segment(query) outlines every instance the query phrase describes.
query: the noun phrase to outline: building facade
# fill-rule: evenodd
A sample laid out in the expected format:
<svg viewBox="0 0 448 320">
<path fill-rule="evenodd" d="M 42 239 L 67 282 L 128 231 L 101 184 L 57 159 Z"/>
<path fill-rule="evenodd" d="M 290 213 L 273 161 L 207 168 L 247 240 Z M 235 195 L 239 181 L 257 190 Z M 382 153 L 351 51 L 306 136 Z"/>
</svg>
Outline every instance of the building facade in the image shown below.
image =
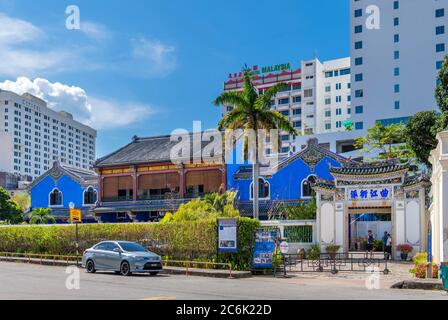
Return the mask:
<svg viewBox="0 0 448 320">
<path fill-rule="evenodd" d="M 98 178 L 95 172 L 60 165 L 56 160 L 51 169 L 33 181 L 29 188 L 31 196 L 31 206 L 30 211 L 39 208 L 50 208 L 54 217 L 58 223 L 68 223 L 70 215 L 69 213 L 71 203 L 77 209 L 82 210 L 82 219 L 84 223 L 96 222 L 92 214 L 92 210 L 95 206 L 97 202 L 98 187 L 97 186 Z"/>
<path fill-rule="evenodd" d="M 342 167 L 330 169 L 330 173 L 334 177 L 334 181 L 318 181 L 315 186 L 317 202 L 317 240 L 323 249 L 330 244 L 335 244 L 341 246 L 341 252 L 348 252 L 352 250 L 362 250 L 363 242 L 366 238 L 368 230 L 372 230 L 375 239 L 380 241 L 385 231 L 392 235 L 393 257 L 400 256 L 395 247 L 399 244 L 411 244 L 416 252 L 427 251 L 427 246 L 426 209 L 428 204 L 427 193 L 430 183 L 425 177 L 412 173 L 408 164 L 398 164 L 394 162 L 381 162 L 358 164 L 346 163 Z"/>
<path fill-rule="evenodd" d="M 448 131 L 445 131 L 438 134 L 438 147 L 431 152 L 430 161 L 433 169 L 431 178 L 432 188 L 431 193 L 432 203 L 429 212 L 429 217 L 427 225 L 430 234 L 431 244 L 428 252 L 431 252 L 434 262 L 439 263 L 448 261 Z"/>
<path fill-rule="evenodd" d="M 271 169 L 266 167 L 261 167 L 260 172 L 259 188 L 260 210 L 260 219 L 264 220 L 268 219 L 269 215 L 279 214 L 278 209 L 283 205 L 297 205 L 305 201 L 311 200 L 314 195 L 312 186 L 318 179 L 334 180 L 330 172 L 330 167 L 338 167 L 349 160 L 329 151 L 328 149 L 320 147 L 316 139 L 310 139 L 307 144 L 306 148 L 299 152 L 281 159 L 276 167 Z M 238 204 L 241 215 L 252 216 L 253 184 L 252 169 L 252 165 L 242 165 L 235 170 L 233 169 L 228 170 L 228 189 L 237 192 Z"/>
<path fill-rule="evenodd" d="M 11 173 L 36 178 L 51 168 L 53 161 L 58 161 L 63 165 L 86 170 L 90 169 L 95 160 L 96 154 L 96 138 L 97 134 L 95 130 L 74 120 L 71 114 L 62 111 L 57 112 L 47 107 L 47 103 L 40 99 L 27 93 L 21 96 L 9 91 L 0 90 L 0 133 L 7 135 L 12 143 L 2 146 L 1 151 L 11 163 L 12 169 Z"/>
<path fill-rule="evenodd" d="M 290 63 L 275 66 L 259 68 L 257 65 L 252 68 L 254 75 L 253 83 L 261 93 L 278 83 L 283 82 L 287 84 L 286 88 L 277 94 L 276 98 L 272 102 L 272 109 L 277 111 L 288 117 L 296 130 L 300 131 L 304 135 L 310 135 L 322 133 L 331 133 L 345 131 L 344 123 L 351 117 L 351 97 L 350 58 L 343 58 L 329 61 L 322 62 L 317 59 L 302 61 L 297 69 L 292 68 Z M 224 84 L 224 91 L 241 91 L 243 84 L 242 73 L 229 74 L 229 78 Z M 295 152 L 294 136 L 283 133 L 281 137 L 282 142 L 281 153 Z M 223 115 L 231 111 L 234 106 L 224 105 L 221 110 Z"/>
<path fill-rule="evenodd" d="M 157 220 L 164 216 L 166 212 L 175 212 L 180 205 L 206 194 L 226 190 L 226 165 L 221 162 L 217 163 L 204 163 L 201 158 L 191 154 L 178 163 L 172 162 L 171 153 L 174 146 L 178 145 L 178 141 L 172 141 L 170 136 L 162 136 L 158 137 L 142 138 L 134 137 L 132 142 L 120 149 L 100 159 L 94 164 L 99 176 L 99 198 L 95 213 L 97 219 L 101 222 L 144 222 Z"/>
<path fill-rule="evenodd" d="M 357 129 L 367 129 L 372 127 L 377 120 L 386 125 L 392 123 L 405 122 L 411 116 L 420 111 L 437 109 L 436 102 L 434 97 L 437 75 L 447 51 L 448 29 L 448 2 L 436 0 L 350 0 L 351 38 L 352 98 L 352 119 Z"/>
</svg>

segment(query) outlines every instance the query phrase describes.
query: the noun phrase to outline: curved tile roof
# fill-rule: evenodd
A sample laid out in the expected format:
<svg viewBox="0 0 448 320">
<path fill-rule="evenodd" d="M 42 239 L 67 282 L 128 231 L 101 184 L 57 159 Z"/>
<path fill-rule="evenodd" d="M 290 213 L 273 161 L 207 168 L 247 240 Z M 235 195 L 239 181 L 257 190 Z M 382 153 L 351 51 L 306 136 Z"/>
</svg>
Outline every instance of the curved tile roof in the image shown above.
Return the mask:
<svg viewBox="0 0 448 320">
<path fill-rule="evenodd" d="M 335 167 L 330 168 L 330 173 L 334 174 L 347 175 L 373 175 L 391 173 L 410 169 L 410 165 L 408 163 L 404 164 L 390 163 L 365 163 L 367 164 L 355 165 L 351 166 Z"/>
</svg>

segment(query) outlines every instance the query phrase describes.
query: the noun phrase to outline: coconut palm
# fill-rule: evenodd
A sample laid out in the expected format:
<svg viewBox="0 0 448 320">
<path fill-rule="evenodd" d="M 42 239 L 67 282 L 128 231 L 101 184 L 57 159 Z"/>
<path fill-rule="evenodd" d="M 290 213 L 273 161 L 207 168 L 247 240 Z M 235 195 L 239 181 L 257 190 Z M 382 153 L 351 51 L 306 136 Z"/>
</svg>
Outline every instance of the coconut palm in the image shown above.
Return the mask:
<svg viewBox="0 0 448 320">
<path fill-rule="evenodd" d="M 226 114 L 219 122 L 218 126 L 219 130 L 231 130 L 244 129 L 244 142 L 243 151 L 245 159 L 248 159 L 249 149 L 249 130 L 255 131 L 255 146 L 251 146 L 251 152 L 253 156 L 253 204 L 254 218 L 259 219 L 258 209 L 259 189 L 259 159 L 258 150 L 260 146 L 257 132 L 262 129 L 266 130 L 277 129 L 282 130 L 290 134 L 297 134 L 288 118 L 278 112 L 271 109 L 271 102 L 275 97 L 279 91 L 287 86 L 285 83 L 279 83 L 266 90 L 264 94 L 260 94 L 253 84 L 252 72 L 246 68 L 243 71 L 243 77 L 244 83 L 242 92 L 223 92 L 215 99 L 214 103 L 216 106 L 223 105 L 234 105 L 233 110 Z"/>
<path fill-rule="evenodd" d="M 49 222 L 55 223 L 56 222 L 55 218 L 51 215 L 51 209 L 47 208 L 48 209 L 43 208 L 40 208 L 33 210 L 30 216 L 30 224 L 45 224 Z"/>
</svg>

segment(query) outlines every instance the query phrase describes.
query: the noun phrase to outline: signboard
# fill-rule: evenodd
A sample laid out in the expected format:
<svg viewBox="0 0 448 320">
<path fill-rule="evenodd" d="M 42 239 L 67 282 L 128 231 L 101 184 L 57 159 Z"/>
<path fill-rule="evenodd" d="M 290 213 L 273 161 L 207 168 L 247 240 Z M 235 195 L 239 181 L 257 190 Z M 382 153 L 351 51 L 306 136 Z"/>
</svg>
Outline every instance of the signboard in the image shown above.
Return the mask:
<svg viewBox="0 0 448 320">
<path fill-rule="evenodd" d="M 277 237 L 277 231 L 257 231 L 255 234 L 255 239 L 254 254 L 252 266 L 254 269 L 257 268 L 263 269 L 264 268 L 273 268 L 273 260 L 275 248 Z"/>
<path fill-rule="evenodd" d="M 70 209 L 70 222 L 73 223 L 81 223 L 82 221 L 82 217 L 81 210 L 75 209 Z"/>
<path fill-rule="evenodd" d="M 292 69 L 291 68 L 290 63 L 286 63 L 277 65 L 262 67 L 262 73 L 273 73 L 288 70 Z"/>
<path fill-rule="evenodd" d="M 280 246 L 280 252 L 283 254 L 287 254 L 289 251 L 289 246 L 288 242 L 285 242 L 285 241 L 281 243 Z"/>
<path fill-rule="evenodd" d="M 354 201 L 361 200 L 385 200 L 390 199 L 392 194 L 390 189 L 388 188 L 364 188 L 366 189 L 360 188 L 362 189 L 352 189 L 348 191 L 348 195 L 350 200 Z"/>
<path fill-rule="evenodd" d="M 218 252 L 237 252 L 237 219 L 218 219 Z"/>
</svg>

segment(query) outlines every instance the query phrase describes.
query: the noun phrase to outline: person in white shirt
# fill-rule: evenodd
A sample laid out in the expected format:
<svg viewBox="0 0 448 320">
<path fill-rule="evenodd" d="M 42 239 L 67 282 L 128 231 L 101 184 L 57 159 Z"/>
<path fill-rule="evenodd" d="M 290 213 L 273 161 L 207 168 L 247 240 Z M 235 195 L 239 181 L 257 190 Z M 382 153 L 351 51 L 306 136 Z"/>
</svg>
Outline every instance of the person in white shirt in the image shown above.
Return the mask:
<svg viewBox="0 0 448 320">
<path fill-rule="evenodd" d="M 390 234 L 387 235 L 386 245 L 385 243 L 386 249 L 386 260 L 389 260 L 391 258 L 392 244 L 392 238 Z"/>
</svg>

